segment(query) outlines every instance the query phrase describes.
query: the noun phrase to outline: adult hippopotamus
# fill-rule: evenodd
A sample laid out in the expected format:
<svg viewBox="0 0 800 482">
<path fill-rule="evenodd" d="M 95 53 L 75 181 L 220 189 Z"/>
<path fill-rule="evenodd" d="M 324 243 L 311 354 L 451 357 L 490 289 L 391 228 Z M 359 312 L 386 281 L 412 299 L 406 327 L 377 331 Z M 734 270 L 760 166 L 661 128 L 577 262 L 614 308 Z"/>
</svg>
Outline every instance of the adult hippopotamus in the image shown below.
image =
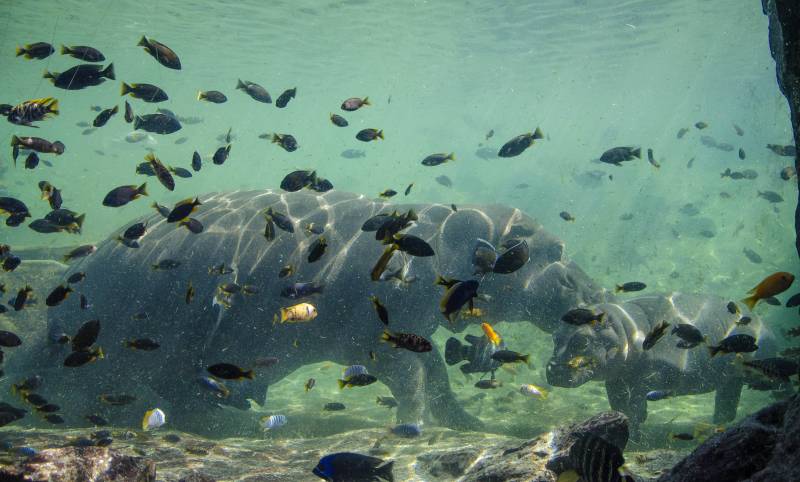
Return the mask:
<svg viewBox="0 0 800 482">
<path fill-rule="evenodd" d="M 114 423 L 136 423 L 145 409 L 158 406 L 168 413 L 171 427 L 224 434 L 227 426 L 214 415 L 217 402 L 241 408 L 249 407 L 248 398 L 264 404 L 268 387 L 304 365 L 330 360 L 343 365 L 363 364 L 389 388 L 399 403 L 398 419 L 412 423 L 429 416 L 452 428 L 476 428 L 480 424 L 458 405 L 450 389 L 444 362 L 437 346 L 429 353 L 414 353 L 379 342 L 384 327 L 376 317 L 369 296 L 377 295 L 390 312 L 389 330 L 430 337 L 439 325 L 463 330 L 464 322 L 451 323 L 440 313 L 439 302 L 443 291 L 432 283 L 438 274 L 463 280 L 473 276 L 470 254 L 478 237 L 498 246 L 508 239 L 524 240 L 530 248 L 530 260 L 510 275 L 490 273 L 482 277 L 479 291 L 493 319 L 528 320 L 551 332 L 561 314 L 573 306 L 603 302 L 608 295 L 564 255 L 563 244 L 520 210 L 504 206 L 458 206 L 457 212 L 444 204 L 392 205 L 336 190 L 324 193 L 263 190 L 202 195 L 200 208 L 193 215 L 205 228 L 197 235 L 155 213 L 137 220 L 148 224 L 139 248 L 129 248 L 116 240 L 130 222 L 109 236 L 93 254 L 74 263 L 64 276 L 83 270 L 87 278 L 74 288 L 88 297 L 92 307 L 83 311 L 73 299 L 49 310 L 50 331 L 72 334 L 87 320 L 100 319 L 101 329 L 97 344 L 105 350 L 105 358 L 76 369 L 62 366 L 69 349 L 61 345 L 34 346 L 26 356 L 10 357 L 8 369 L 14 379 L 33 372 L 45 376 L 45 393 L 57 393 L 62 406 L 80 406 L 86 414 L 100 409 L 99 394 L 112 392 L 137 394 L 135 405 L 116 413 Z M 413 257 L 397 252 L 386 271 L 403 268 L 405 279 L 417 278 L 416 283 L 378 282 L 370 280 L 371 269 L 385 248 L 372 233 L 361 230 L 362 224 L 375 214 L 414 209 L 419 219 L 403 232 L 424 238 L 436 252 L 434 257 Z M 228 383 L 231 395 L 222 401 L 201 390 L 196 381 L 209 365 L 226 362 L 250 369 L 257 357 L 277 357 L 280 361 L 270 368 L 257 369 L 255 379 Z M 301 300 L 314 304 L 320 316 L 304 323 L 273 324 L 274 313 Z M 283 288 L 297 281 L 325 284 L 324 292 L 298 301 L 280 297 Z M 269 208 L 288 216 L 295 228 L 293 233 L 277 229 L 274 241 L 265 240 L 265 211 Z M 317 235 L 308 236 L 304 228 L 308 222 L 323 228 L 328 248 L 319 261 L 308 263 L 307 254 Z M 221 283 L 249 285 L 256 295 L 235 294 L 228 309 L 213 301 Z M 123 339 L 152 338 L 160 344 L 158 351 L 140 352 L 122 346 Z M 211 274 L 209 268 L 223 263 L 235 270 L 228 275 Z M 181 262 L 174 270 L 152 269 L 164 259 Z M 295 275 L 282 279 L 277 274 L 288 263 L 295 267 Z M 195 290 L 194 301 L 185 303 L 189 281 Z M 136 313 L 148 313 L 146 318 L 131 319 Z"/>
<path fill-rule="evenodd" d="M 731 313 L 727 308 L 728 300 L 712 296 L 674 293 L 667 295 L 648 295 L 617 303 L 602 303 L 589 307 L 597 312 L 607 314 L 603 323 L 576 326 L 561 322 L 553 334 L 554 352 L 547 366 L 547 380 L 551 385 L 573 388 L 590 381 L 604 381 L 611 408 L 628 415 L 634 433 L 647 416 L 647 392 L 667 389 L 674 395 L 683 395 L 716 392 L 714 415 L 715 423 L 726 423 L 735 417 L 742 387 L 745 380 L 740 365 L 731 362 L 732 355 L 718 355 L 712 358 L 706 344 L 701 344 L 691 349 L 677 348 L 678 337 L 669 333 L 679 323 L 691 323 L 706 336 L 708 345 L 713 345 L 729 335 L 743 333 L 757 338 L 758 351 L 744 355 L 747 359 L 770 357 L 775 350 L 774 337 L 759 319 L 748 312 L 740 314 Z M 664 337 L 648 350 L 643 350 L 643 342 L 647 334 L 663 320 L 671 324 Z M 744 326 L 736 323 L 745 314 L 753 320 Z M 578 364 L 575 357 L 583 357 Z"/>
</svg>

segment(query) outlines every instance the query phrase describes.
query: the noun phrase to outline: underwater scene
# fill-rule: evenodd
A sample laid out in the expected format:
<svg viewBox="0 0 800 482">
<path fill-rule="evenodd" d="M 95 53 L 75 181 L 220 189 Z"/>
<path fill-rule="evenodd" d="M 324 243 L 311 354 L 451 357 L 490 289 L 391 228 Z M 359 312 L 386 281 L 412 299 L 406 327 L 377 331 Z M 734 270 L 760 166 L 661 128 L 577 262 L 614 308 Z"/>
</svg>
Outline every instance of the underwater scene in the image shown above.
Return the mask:
<svg viewBox="0 0 800 482">
<path fill-rule="evenodd" d="M 284 1 L 1 1 L 0 13 L 0 221 L 0 480 L 297 481 L 541 481 L 700 480 L 662 477 L 693 450 L 760 410 L 795 396 L 800 353 L 794 217 L 797 195 L 796 152 L 788 102 L 779 89 L 762 2 L 721 0 Z"/>
</svg>

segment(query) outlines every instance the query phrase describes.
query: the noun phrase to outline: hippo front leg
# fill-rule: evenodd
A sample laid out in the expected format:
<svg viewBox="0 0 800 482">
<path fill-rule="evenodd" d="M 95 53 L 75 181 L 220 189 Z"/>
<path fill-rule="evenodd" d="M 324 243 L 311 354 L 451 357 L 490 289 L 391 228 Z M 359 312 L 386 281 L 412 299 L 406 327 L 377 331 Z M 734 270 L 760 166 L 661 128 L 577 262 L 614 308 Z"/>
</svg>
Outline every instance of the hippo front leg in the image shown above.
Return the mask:
<svg viewBox="0 0 800 482">
<path fill-rule="evenodd" d="M 631 436 L 635 438 L 638 437 L 639 427 L 643 424 L 647 417 L 647 402 L 645 390 L 635 386 L 632 386 L 622 379 L 606 380 L 606 390 L 611 409 L 625 414 L 629 420 Z"/>
<path fill-rule="evenodd" d="M 735 418 L 743 384 L 740 378 L 727 379 L 722 385 L 717 387 L 715 397 L 715 407 L 713 420 L 715 424 L 721 424 L 729 422 Z"/>
<path fill-rule="evenodd" d="M 426 379 L 426 392 L 428 399 L 428 407 L 432 415 L 442 425 L 455 430 L 479 430 L 483 428 L 483 424 L 480 420 L 466 412 L 456 399 L 449 384 L 449 380 L 444 361 L 436 347 L 425 359 Z"/>
</svg>

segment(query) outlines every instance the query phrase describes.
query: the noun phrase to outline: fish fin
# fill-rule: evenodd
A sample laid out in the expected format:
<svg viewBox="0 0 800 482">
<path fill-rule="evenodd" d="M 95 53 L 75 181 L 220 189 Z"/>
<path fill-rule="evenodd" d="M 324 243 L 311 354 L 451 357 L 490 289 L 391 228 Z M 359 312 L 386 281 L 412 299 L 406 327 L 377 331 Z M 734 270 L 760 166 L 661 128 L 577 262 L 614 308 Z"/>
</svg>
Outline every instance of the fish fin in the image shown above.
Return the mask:
<svg viewBox="0 0 800 482">
<path fill-rule="evenodd" d="M 198 91 L 197 96 L 197 100 L 203 100 L 205 97 L 204 93 L 202 91 Z"/>
<path fill-rule="evenodd" d="M 60 52 L 62 56 L 63 55 L 70 54 L 71 52 L 70 48 L 62 44 L 60 48 Z"/>
<path fill-rule="evenodd" d="M 115 75 L 113 62 L 112 62 L 103 70 L 100 73 L 101 76 L 111 80 L 115 80 Z"/>
<path fill-rule="evenodd" d="M 132 87 L 128 84 L 122 81 L 120 95 L 123 96 L 131 92 L 132 92 Z"/>
<path fill-rule="evenodd" d="M 251 369 L 246 371 L 243 374 L 244 378 L 246 378 L 252 380 L 254 379 L 254 371 Z"/>
<path fill-rule="evenodd" d="M 387 331 L 389 330 L 384 330 L 384 331 L 381 336 L 381 341 L 384 342 L 392 342 L 393 344 L 392 337 L 393 339 L 391 332 Z"/>
<path fill-rule="evenodd" d="M 532 137 L 534 140 L 541 139 L 544 137 L 542 132 L 538 126 L 532 134 Z"/>
<path fill-rule="evenodd" d="M 80 230 L 81 227 L 82 228 L 83 223 L 85 219 L 86 214 L 84 213 L 75 218 L 75 222 Z"/>
<path fill-rule="evenodd" d="M 148 194 L 146 189 L 147 183 L 145 182 L 137 188 L 137 192 L 140 196 L 141 195 L 147 196 Z"/>
<path fill-rule="evenodd" d="M 382 140 L 386 139 L 384 137 L 383 130 L 379 130 L 376 135 L 376 138 L 380 138 Z"/>
<path fill-rule="evenodd" d="M 446 160 L 455 161 L 456 159 L 454 152 L 451 152 L 446 158 Z"/>
<path fill-rule="evenodd" d="M 56 98 L 48 105 L 48 111 L 53 114 L 55 115 L 59 115 L 59 102 Z"/>
<path fill-rule="evenodd" d="M 146 411 L 142 420 L 142 430 L 147 430 L 148 426 L 148 419 L 150 416 L 154 411 L 153 409 Z"/>
<path fill-rule="evenodd" d="M 634 157 L 641 159 L 641 149 L 640 147 L 636 147 L 631 153 Z"/>
<path fill-rule="evenodd" d="M 112 108 L 111 113 L 114 114 L 118 113 L 119 109 L 120 108 L 116 105 Z"/>
<path fill-rule="evenodd" d="M 369 99 L 367 95 L 362 101 L 362 105 L 367 105 L 367 106 L 371 105 L 371 102 L 370 104 Z"/>
<path fill-rule="evenodd" d="M 22 47 L 17 46 L 16 49 L 16 56 L 18 57 L 24 55 L 26 52 L 24 48 Z"/>
<path fill-rule="evenodd" d="M 388 482 L 394 482 L 394 476 L 392 472 L 394 463 L 394 459 L 374 469 L 373 474 L 381 479 L 385 480 Z"/>
<path fill-rule="evenodd" d="M 754 293 L 752 296 L 739 300 L 743 303 L 748 306 L 749 310 L 752 311 L 755 307 L 759 299 Z M 751 293 L 756 290 L 755 289 L 754 287 L 754 289 L 749 292 Z"/>
<path fill-rule="evenodd" d="M 619 292 L 623 291 L 623 286 L 618 284 L 617 284 L 614 290 L 615 293 L 619 293 Z"/>
<path fill-rule="evenodd" d="M 142 35 L 142 36 L 138 43 L 137 42 L 137 46 L 148 47 L 149 45 L 148 41 L 146 37 L 147 36 Z"/>
<path fill-rule="evenodd" d="M 721 349 L 717 346 L 709 346 L 708 348 L 710 353 L 710 357 L 712 358 L 716 356 L 716 355 L 720 350 Z"/>
<path fill-rule="evenodd" d="M 54 82 L 55 78 L 55 74 L 47 70 L 46 69 L 43 74 L 43 78 L 47 79 L 51 79 L 52 82 Z"/>
<path fill-rule="evenodd" d="M 12 135 L 10 146 L 15 147 L 21 145 L 22 145 L 22 143 L 18 136 L 14 135 Z"/>
<path fill-rule="evenodd" d="M 237 84 L 236 89 L 239 89 L 246 90 L 247 86 L 243 83 L 241 79 L 237 79 Z"/>
<path fill-rule="evenodd" d="M 337 383 L 340 390 L 345 388 L 345 387 L 347 383 L 346 381 L 341 379 L 337 379 Z"/>
</svg>

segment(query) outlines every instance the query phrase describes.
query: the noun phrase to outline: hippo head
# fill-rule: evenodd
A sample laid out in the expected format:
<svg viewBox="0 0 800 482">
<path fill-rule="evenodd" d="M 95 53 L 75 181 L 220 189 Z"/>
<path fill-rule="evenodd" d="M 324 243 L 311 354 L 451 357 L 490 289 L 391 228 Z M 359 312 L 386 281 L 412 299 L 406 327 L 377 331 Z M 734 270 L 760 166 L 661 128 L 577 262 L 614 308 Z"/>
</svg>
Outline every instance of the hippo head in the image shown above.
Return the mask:
<svg viewBox="0 0 800 482">
<path fill-rule="evenodd" d="M 553 334 L 554 351 L 546 369 L 546 375 L 548 383 L 554 386 L 570 388 L 578 387 L 589 381 L 605 380 L 614 369 L 618 363 L 621 353 L 625 351 L 626 337 L 622 336 L 607 322 L 597 326 L 586 325 L 575 326 L 560 322 L 558 327 Z"/>
</svg>

